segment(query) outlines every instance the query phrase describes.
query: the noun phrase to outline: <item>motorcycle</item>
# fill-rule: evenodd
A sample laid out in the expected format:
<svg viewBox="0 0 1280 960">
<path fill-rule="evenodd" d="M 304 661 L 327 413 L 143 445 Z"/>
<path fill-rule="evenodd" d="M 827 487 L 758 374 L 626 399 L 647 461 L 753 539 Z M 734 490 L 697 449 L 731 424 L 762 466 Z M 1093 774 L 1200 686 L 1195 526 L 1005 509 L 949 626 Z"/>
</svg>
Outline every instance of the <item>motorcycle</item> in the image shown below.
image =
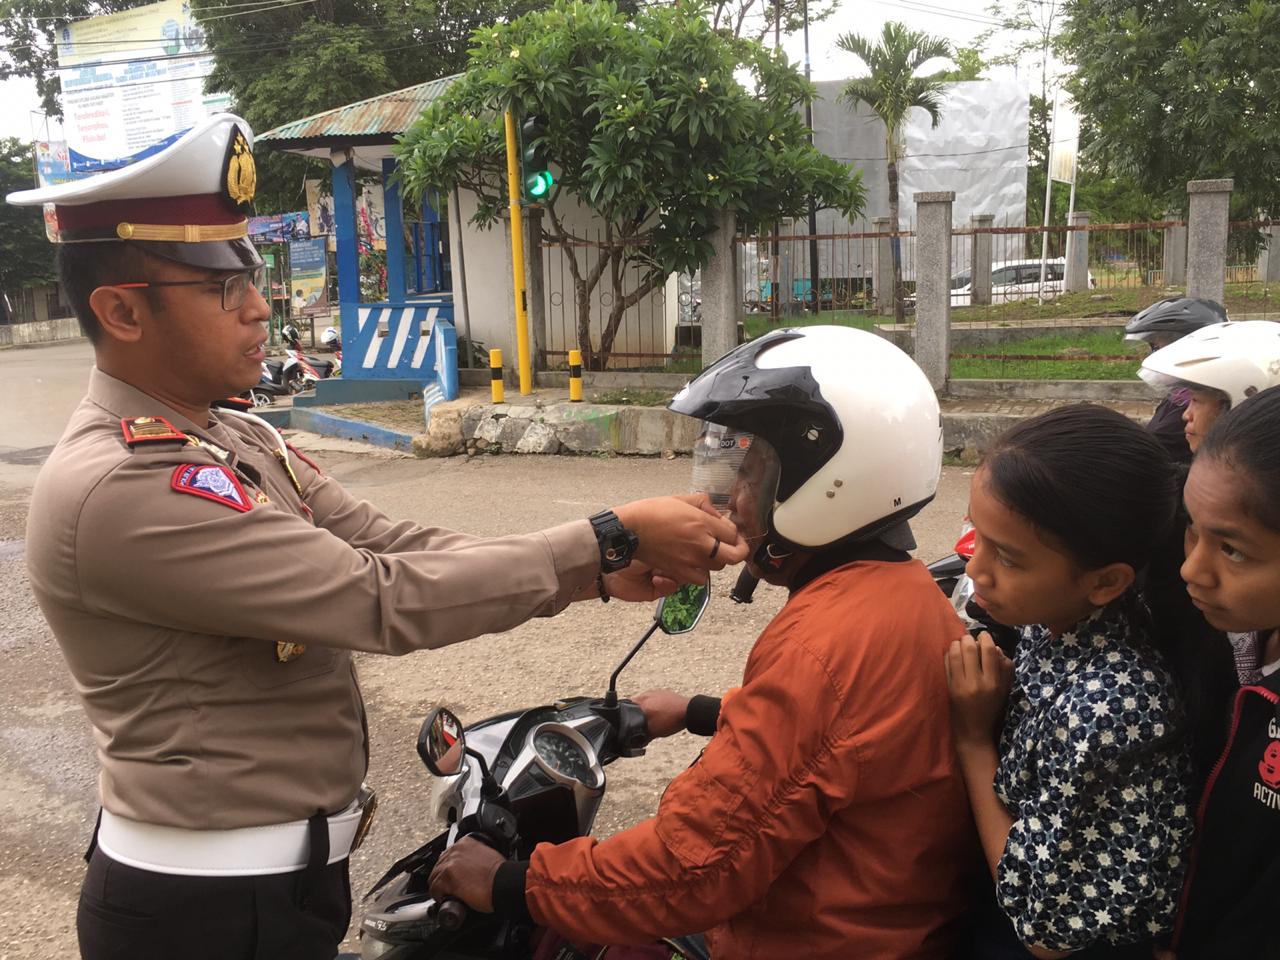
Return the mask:
<svg viewBox="0 0 1280 960">
<path fill-rule="evenodd" d="M 281 336 L 284 343 L 286 356 L 283 367 L 284 383 L 295 393 L 308 389 L 313 389 L 319 380 L 328 378 L 333 374 L 334 362 L 305 355 L 302 351 L 299 331 L 290 323 L 281 328 Z"/>
<path fill-rule="evenodd" d="M 432 809 L 450 825 L 445 831 L 394 864 L 363 898 L 370 902 L 360 927 L 360 956 L 366 960 L 478 960 L 484 958 L 523 960 L 586 960 L 590 958 L 684 960 L 708 960 L 698 938 L 669 939 L 645 948 L 574 945 L 549 929 L 470 911 L 460 900 L 431 898 L 428 888 L 430 874 L 443 851 L 466 835 L 480 840 L 511 859 L 526 860 L 539 842 L 557 843 L 589 834 L 607 789 L 604 767 L 618 759 L 642 756 L 650 739 L 641 707 L 617 695 L 617 677 L 657 629 L 674 636 L 694 629 L 709 601 L 709 584 L 687 586 L 658 603 L 651 626 L 614 669 L 603 698 L 575 697 L 494 716 L 466 726 L 447 708 L 435 708 L 424 720 L 417 741 L 417 754 L 433 777 Z"/>
<path fill-rule="evenodd" d="M 272 405 L 278 397 L 289 396 L 292 392 L 284 381 L 282 363 L 274 360 L 264 360 L 261 365 L 260 381 L 239 395 L 250 402 L 256 407 Z"/>
<path fill-rule="evenodd" d="M 974 584 L 965 571 L 968 563 L 975 553 L 976 531 L 967 518 L 962 523 L 961 534 L 954 547 L 954 552 L 930 563 L 927 567 L 935 583 L 947 597 L 970 633 L 988 632 L 999 647 L 1009 656 L 1013 656 L 1019 634 L 1017 629 L 995 621 L 985 609 L 974 601 Z"/>
<path fill-rule="evenodd" d="M 329 377 L 341 377 L 342 365 L 342 352 L 341 335 L 336 328 L 329 326 L 323 331 L 321 341 L 333 355 L 332 368 Z"/>
</svg>

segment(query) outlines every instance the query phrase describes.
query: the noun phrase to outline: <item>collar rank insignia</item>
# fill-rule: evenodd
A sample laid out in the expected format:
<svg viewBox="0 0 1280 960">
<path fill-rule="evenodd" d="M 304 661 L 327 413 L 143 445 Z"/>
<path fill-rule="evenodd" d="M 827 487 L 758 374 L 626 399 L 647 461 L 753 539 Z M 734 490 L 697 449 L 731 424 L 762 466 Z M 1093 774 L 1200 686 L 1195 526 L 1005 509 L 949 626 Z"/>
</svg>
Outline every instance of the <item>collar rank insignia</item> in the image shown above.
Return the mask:
<svg viewBox="0 0 1280 960">
<path fill-rule="evenodd" d="M 121 420 L 121 426 L 125 442 L 131 448 L 139 444 L 154 442 L 187 441 L 187 436 L 175 428 L 165 417 L 146 417 L 126 418 Z"/>
<path fill-rule="evenodd" d="M 177 467 L 172 475 L 171 486 L 175 491 L 201 497 L 233 508 L 241 512 L 248 512 L 251 508 L 250 500 L 241 484 L 229 468 L 220 465 L 198 464 L 182 464 Z"/>
</svg>

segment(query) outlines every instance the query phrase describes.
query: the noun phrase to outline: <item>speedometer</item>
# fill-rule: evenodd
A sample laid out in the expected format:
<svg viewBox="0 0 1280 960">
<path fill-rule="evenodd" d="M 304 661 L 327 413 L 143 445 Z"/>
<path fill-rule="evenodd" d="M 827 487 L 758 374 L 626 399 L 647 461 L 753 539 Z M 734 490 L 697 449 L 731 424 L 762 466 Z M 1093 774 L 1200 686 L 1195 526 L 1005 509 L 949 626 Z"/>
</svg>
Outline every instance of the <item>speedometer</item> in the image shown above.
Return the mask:
<svg viewBox="0 0 1280 960">
<path fill-rule="evenodd" d="M 590 760 L 581 746 L 561 731 L 554 729 L 542 729 L 536 733 L 532 741 L 533 748 L 537 755 L 548 768 L 564 777 L 573 779 L 589 786 L 594 785 L 595 779 Z"/>
</svg>

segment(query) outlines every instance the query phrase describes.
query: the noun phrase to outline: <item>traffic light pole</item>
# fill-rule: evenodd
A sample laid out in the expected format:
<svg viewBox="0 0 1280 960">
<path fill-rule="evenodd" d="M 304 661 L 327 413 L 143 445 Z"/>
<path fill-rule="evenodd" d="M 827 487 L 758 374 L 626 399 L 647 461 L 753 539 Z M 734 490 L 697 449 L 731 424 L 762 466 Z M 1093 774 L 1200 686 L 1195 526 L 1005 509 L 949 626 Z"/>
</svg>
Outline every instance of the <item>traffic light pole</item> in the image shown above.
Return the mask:
<svg viewBox="0 0 1280 960">
<path fill-rule="evenodd" d="M 505 112 L 505 129 L 509 194 L 509 206 L 512 247 L 513 281 L 516 321 L 517 356 L 520 395 L 532 394 L 532 376 L 529 337 L 529 325 L 526 299 L 524 238 L 521 199 L 521 184 L 515 122 L 511 109 Z"/>
</svg>

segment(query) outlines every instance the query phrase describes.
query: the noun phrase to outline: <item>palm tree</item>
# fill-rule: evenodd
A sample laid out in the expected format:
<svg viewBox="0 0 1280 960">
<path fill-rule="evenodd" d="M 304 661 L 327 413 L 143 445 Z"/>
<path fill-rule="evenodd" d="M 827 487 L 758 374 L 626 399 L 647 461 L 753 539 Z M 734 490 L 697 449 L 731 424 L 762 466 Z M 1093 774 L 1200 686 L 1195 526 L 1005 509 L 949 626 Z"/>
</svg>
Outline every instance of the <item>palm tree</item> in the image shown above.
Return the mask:
<svg viewBox="0 0 1280 960">
<path fill-rule="evenodd" d="M 951 56 L 952 50 L 947 40 L 912 30 L 899 22 L 886 22 L 877 45 L 858 34 L 846 33 L 838 38 L 836 45 L 860 59 L 871 75 L 848 81 L 839 98 L 853 104 L 864 102 L 884 123 L 886 130 L 886 152 L 891 228 L 895 234 L 899 228 L 898 162 L 904 152 L 903 129 L 912 107 L 920 107 L 928 113 L 935 129 L 940 122 L 944 72 L 918 77 L 915 72 L 928 61 Z M 900 239 L 895 237 L 891 240 L 895 322 L 901 324 L 904 318 Z"/>
</svg>

